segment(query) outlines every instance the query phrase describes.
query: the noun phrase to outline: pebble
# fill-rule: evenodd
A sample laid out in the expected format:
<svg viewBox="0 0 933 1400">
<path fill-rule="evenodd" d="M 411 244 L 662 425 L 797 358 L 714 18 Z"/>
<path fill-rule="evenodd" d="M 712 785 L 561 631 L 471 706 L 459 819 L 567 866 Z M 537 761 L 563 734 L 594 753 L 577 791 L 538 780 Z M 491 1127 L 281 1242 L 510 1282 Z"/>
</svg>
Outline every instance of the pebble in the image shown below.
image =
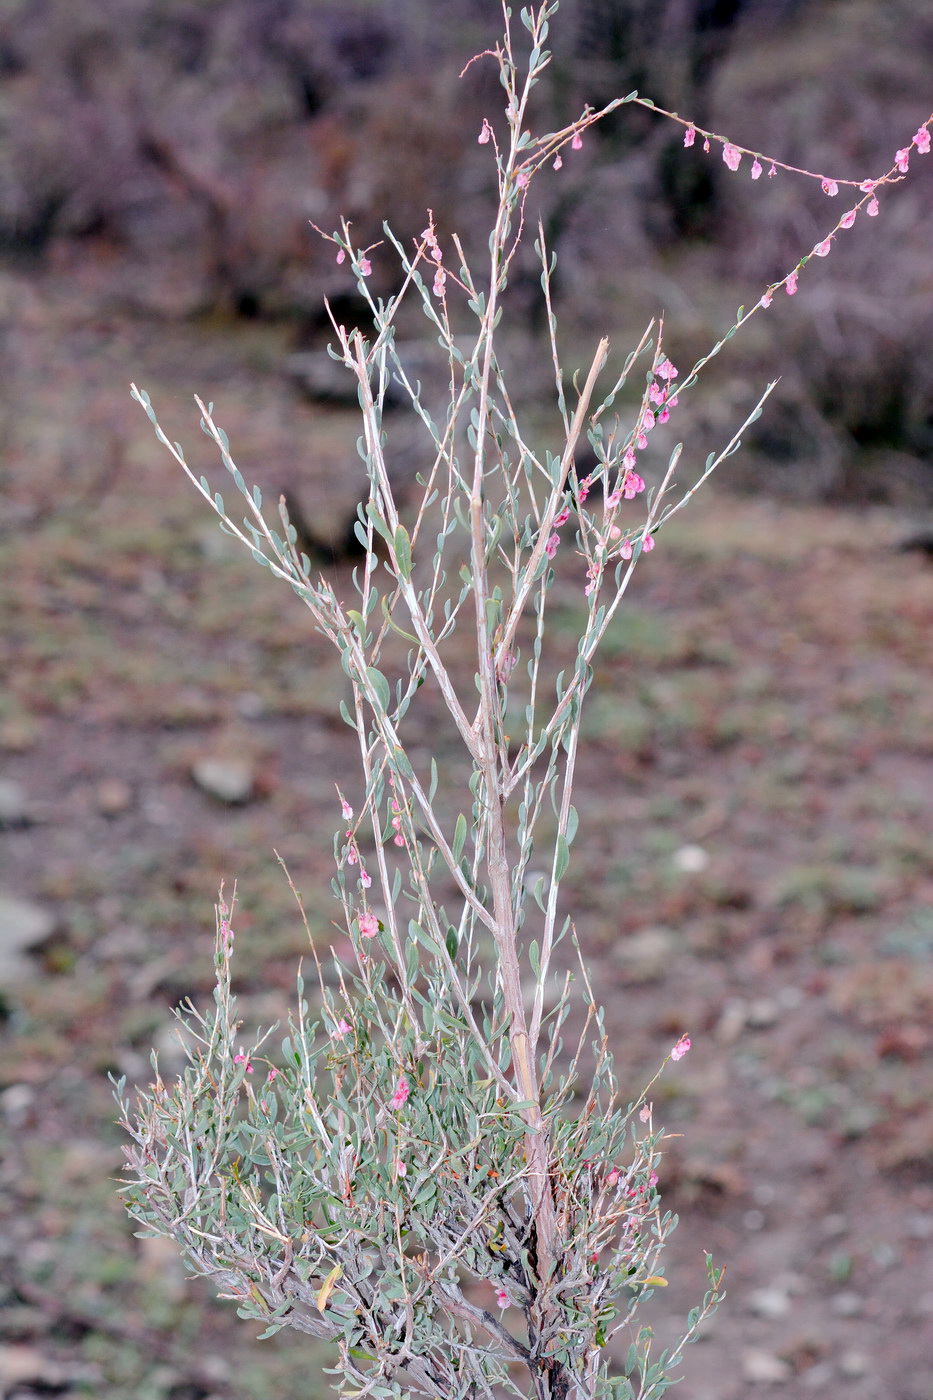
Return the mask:
<svg viewBox="0 0 933 1400">
<path fill-rule="evenodd" d="M 0 723 L 0 750 L 12 753 L 26 753 L 38 742 L 39 732 L 37 727 L 32 721 L 22 718 L 18 719 L 12 718 Z"/>
<path fill-rule="evenodd" d="M 710 863 L 710 857 L 707 851 L 698 845 L 688 844 L 681 847 L 673 854 L 672 861 L 675 868 L 683 873 L 694 874 L 701 873 L 707 869 Z"/>
<path fill-rule="evenodd" d="M 832 1299 L 831 1305 L 834 1313 L 840 1317 L 854 1317 L 860 1315 L 864 1308 L 864 1300 L 862 1296 L 850 1290 L 837 1293 Z"/>
<path fill-rule="evenodd" d="M 255 771 L 252 763 L 247 760 L 204 757 L 193 762 L 191 773 L 196 785 L 211 796 L 228 805 L 240 805 L 248 802 L 254 793 L 255 781 Z"/>
<path fill-rule="evenodd" d="M 613 946 L 611 957 L 616 964 L 629 968 L 644 977 L 659 977 L 668 969 L 678 946 L 677 936 L 670 930 L 662 927 L 649 927 L 622 938 Z"/>
<path fill-rule="evenodd" d="M 31 1107 L 35 1100 L 35 1091 L 30 1085 L 22 1083 L 14 1083 L 0 1092 L 0 1111 L 11 1127 L 16 1128 L 21 1126 L 25 1123 Z"/>
<path fill-rule="evenodd" d="M 11 779 L 0 779 L 0 829 L 29 825 L 28 805 L 25 790 L 19 782 Z"/>
<path fill-rule="evenodd" d="M 803 1386 L 810 1389 L 823 1391 L 833 1380 L 834 1373 L 832 1364 L 828 1362 L 819 1362 L 803 1372 L 801 1379 Z"/>
<path fill-rule="evenodd" d="M 101 779 L 95 787 L 95 800 L 98 811 L 105 817 L 112 818 L 121 815 L 133 805 L 133 792 L 129 783 L 122 779 L 114 777 Z"/>
<path fill-rule="evenodd" d="M 780 1012 L 780 1007 L 776 1001 L 767 998 L 755 999 L 750 1003 L 746 1015 L 746 1025 L 752 1029 L 767 1029 L 777 1022 Z"/>
<path fill-rule="evenodd" d="M 870 1366 L 868 1359 L 864 1354 L 854 1350 L 848 1350 L 839 1358 L 838 1367 L 841 1374 L 848 1379 L 858 1379 L 863 1377 L 869 1372 Z"/>
<path fill-rule="evenodd" d="M 755 1315 L 771 1320 L 777 1319 L 786 1315 L 790 1308 L 790 1299 L 784 1291 L 776 1288 L 762 1288 L 750 1292 L 747 1297 L 748 1306 Z"/>
<path fill-rule="evenodd" d="M 33 965 L 22 955 L 43 943 L 55 931 L 57 923 L 55 915 L 43 906 L 0 892 L 0 985 L 28 978 L 34 971 Z"/>
<path fill-rule="evenodd" d="M 718 1042 L 724 1045 L 735 1044 L 745 1027 L 748 1011 L 747 1003 L 741 999 L 732 999 L 726 1003 L 719 1018 L 714 1033 Z"/>
<path fill-rule="evenodd" d="M 756 1349 L 745 1351 L 742 1358 L 742 1373 L 745 1380 L 753 1384 L 783 1384 L 790 1380 L 793 1374 L 791 1365 L 784 1359 L 772 1353 Z"/>
</svg>

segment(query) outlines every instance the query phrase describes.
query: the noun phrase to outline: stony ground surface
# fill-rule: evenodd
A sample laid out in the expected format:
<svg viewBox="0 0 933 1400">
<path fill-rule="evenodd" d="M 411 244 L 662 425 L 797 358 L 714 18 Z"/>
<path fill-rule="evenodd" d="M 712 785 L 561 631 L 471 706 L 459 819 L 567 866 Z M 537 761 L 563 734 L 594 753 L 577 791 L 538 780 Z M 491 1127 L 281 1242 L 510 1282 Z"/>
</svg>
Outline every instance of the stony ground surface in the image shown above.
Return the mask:
<svg viewBox="0 0 933 1400">
<path fill-rule="evenodd" d="M 14 280 L 3 286 L 16 336 L 7 348 L 12 400 L 5 427 L 0 590 L 0 982 L 0 1103 L 5 1144 L 0 1180 L 0 1396 L 92 1395 L 114 1400 L 278 1399 L 324 1394 L 326 1356 L 284 1336 L 265 1344 L 181 1271 L 170 1247 L 133 1239 L 115 1193 L 120 1157 L 107 1073 L 145 1080 L 152 1044 L 173 1064 L 172 1004 L 210 994 L 212 899 L 222 879 L 240 885 L 240 987 L 247 1011 L 268 1020 L 285 1006 L 306 938 L 272 850 L 281 853 L 308 902 L 315 939 L 327 943 L 334 783 L 354 770 L 350 736 L 335 715 L 343 679 L 297 602 L 233 554 L 155 443 L 124 385 L 137 376 L 163 410 L 168 432 L 196 446 L 191 389 L 215 399 L 240 461 L 274 488 L 305 470 L 329 489 L 329 508 L 355 491 L 345 420 L 297 401 L 280 374 L 281 333 L 92 321 L 67 292 Z M 716 494 L 703 499 L 644 564 L 591 696 L 580 779 L 582 829 L 567 890 L 622 1066 L 636 1091 L 684 1029 L 694 1036 L 694 1051 L 664 1078 L 655 1098 L 673 1136 L 662 1183 L 681 1220 L 670 1254 L 671 1287 L 651 1305 L 663 1336 L 702 1293 L 704 1248 L 728 1265 L 730 1298 L 686 1360 L 683 1400 L 736 1400 L 769 1393 L 839 1400 L 931 1400 L 933 1309 L 933 867 L 933 695 L 928 668 L 933 572 L 925 555 L 895 549 L 905 521 L 881 511 L 802 509 Z M 554 635 L 571 653 L 582 599 L 568 587 L 555 614 Z M 439 761 L 458 762 L 442 737 Z"/>
</svg>

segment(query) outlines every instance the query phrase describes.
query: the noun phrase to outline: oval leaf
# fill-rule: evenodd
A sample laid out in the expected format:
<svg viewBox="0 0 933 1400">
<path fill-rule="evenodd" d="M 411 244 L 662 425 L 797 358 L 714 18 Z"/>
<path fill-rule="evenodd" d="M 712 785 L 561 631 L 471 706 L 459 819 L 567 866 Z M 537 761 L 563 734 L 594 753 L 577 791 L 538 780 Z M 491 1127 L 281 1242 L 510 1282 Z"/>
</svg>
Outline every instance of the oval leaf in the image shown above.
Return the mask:
<svg viewBox="0 0 933 1400">
<path fill-rule="evenodd" d="M 316 1305 L 319 1311 L 323 1313 L 326 1307 L 327 1303 L 337 1281 L 343 1272 L 342 1265 L 338 1264 L 330 1271 L 316 1296 Z"/>
</svg>

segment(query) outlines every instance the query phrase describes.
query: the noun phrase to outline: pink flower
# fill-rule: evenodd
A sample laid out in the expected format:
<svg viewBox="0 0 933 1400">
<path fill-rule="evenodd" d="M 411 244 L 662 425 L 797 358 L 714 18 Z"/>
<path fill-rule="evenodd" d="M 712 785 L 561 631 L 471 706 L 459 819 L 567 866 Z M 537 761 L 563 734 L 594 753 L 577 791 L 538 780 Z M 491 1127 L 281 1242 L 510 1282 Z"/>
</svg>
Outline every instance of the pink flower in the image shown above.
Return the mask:
<svg viewBox="0 0 933 1400">
<path fill-rule="evenodd" d="M 723 148 L 723 160 L 731 171 L 736 171 L 741 163 L 742 153 L 733 144 L 726 142 Z"/>
<path fill-rule="evenodd" d="M 593 563 L 588 567 L 587 574 L 588 582 L 584 590 L 585 596 L 590 596 L 598 585 L 600 572 L 598 563 Z"/>
<path fill-rule="evenodd" d="M 581 132 L 577 131 L 574 135 L 571 144 L 571 149 L 577 151 L 581 149 L 583 144 Z"/>
<path fill-rule="evenodd" d="M 632 449 L 628 449 L 622 459 L 622 466 L 629 470 L 634 468 L 636 464 L 636 457 L 634 452 Z"/>
<path fill-rule="evenodd" d="M 629 470 L 622 482 L 621 488 L 625 499 L 630 500 L 645 490 L 645 482 L 639 473 Z"/>
<path fill-rule="evenodd" d="M 763 167 L 757 158 L 754 159 L 751 169 L 751 178 L 754 180 L 758 180 L 763 172 Z"/>
<path fill-rule="evenodd" d="M 435 296 L 439 298 L 443 297 L 445 293 L 446 273 L 442 267 L 438 267 L 435 276 L 432 289 Z"/>
<path fill-rule="evenodd" d="M 372 271 L 371 263 L 367 256 L 362 256 L 359 261 L 360 274 L 365 277 L 370 275 Z"/>
<path fill-rule="evenodd" d="M 855 221 L 858 212 L 856 208 L 853 208 L 844 215 L 840 221 L 840 227 L 843 229 L 851 228 Z"/>
<path fill-rule="evenodd" d="M 913 138 L 913 143 L 916 147 L 919 154 L 928 154 L 931 147 L 931 138 L 929 130 L 926 126 L 921 126 L 915 134 Z"/>
<path fill-rule="evenodd" d="M 650 432 L 655 425 L 655 415 L 651 409 L 645 408 L 642 418 L 642 425 L 645 432 Z"/>
<path fill-rule="evenodd" d="M 564 507 L 555 518 L 553 523 L 555 528 L 560 528 L 569 519 L 570 511 L 569 507 Z"/>
<path fill-rule="evenodd" d="M 496 1292 L 496 1300 L 501 1309 L 510 1305 L 510 1299 L 506 1290 L 500 1287 Z"/>
<path fill-rule="evenodd" d="M 682 1059 L 691 1048 L 692 1043 L 690 1037 L 684 1034 L 670 1052 L 672 1060 L 678 1061 Z"/>
<path fill-rule="evenodd" d="M 519 188 L 524 188 L 528 185 L 530 177 L 528 170 L 520 170 L 516 177 L 516 186 Z"/>
<path fill-rule="evenodd" d="M 697 132 L 693 126 L 689 126 L 684 133 L 683 143 L 684 147 L 689 148 L 693 146 Z"/>
<path fill-rule="evenodd" d="M 372 879 L 366 870 L 361 865 L 360 872 L 360 884 L 362 888 L 367 889 L 371 887 Z"/>
<path fill-rule="evenodd" d="M 480 134 L 477 139 L 479 144 L 486 144 L 490 141 L 492 133 L 488 121 L 484 118 Z"/>
<path fill-rule="evenodd" d="M 341 248 L 338 251 L 336 255 L 336 262 L 339 266 L 345 261 L 346 255 L 345 250 Z"/>
<path fill-rule="evenodd" d="M 636 445 L 639 450 L 644 450 L 648 445 L 646 433 L 640 431 L 636 439 Z"/>
<path fill-rule="evenodd" d="M 563 162 L 562 158 L 559 153 L 555 157 L 552 167 L 555 171 L 561 170 Z"/>
<path fill-rule="evenodd" d="M 579 502 L 582 503 L 586 501 L 592 485 L 592 476 L 588 476 L 579 482 L 577 494 Z"/>
<path fill-rule="evenodd" d="M 828 256 L 831 250 L 831 239 L 827 239 L 814 247 L 813 251 L 814 255 L 820 257 L 824 257 Z"/>
<path fill-rule="evenodd" d="M 709 139 L 708 137 L 704 139 L 703 149 L 705 153 L 709 153 L 711 148 Z"/>
<path fill-rule="evenodd" d="M 777 175 L 777 170 L 775 165 L 773 162 L 770 167 L 768 172 L 769 178 L 773 178 Z"/>
<path fill-rule="evenodd" d="M 241 1064 L 245 1067 L 245 1071 L 248 1075 L 253 1073 L 253 1067 L 249 1058 L 245 1053 L 241 1052 L 234 1056 L 234 1064 Z"/>
<path fill-rule="evenodd" d="M 613 1167 L 607 1175 L 605 1184 L 609 1187 L 613 1187 L 618 1183 L 621 1174 L 617 1168 Z"/>
<path fill-rule="evenodd" d="M 866 208 L 866 212 L 869 217 L 875 217 L 878 215 L 880 207 L 877 198 L 873 197 L 869 202 Z"/>
<path fill-rule="evenodd" d="M 367 938 L 371 938 L 377 935 L 380 927 L 379 922 L 375 915 L 371 911 L 366 911 L 358 916 L 358 926 L 361 935 Z"/>
<path fill-rule="evenodd" d="M 645 1103 L 642 1107 L 639 1113 L 639 1118 L 642 1123 L 646 1123 L 650 1120 L 652 1113 L 652 1105 L 649 1103 Z"/>
<path fill-rule="evenodd" d="M 770 293 L 766 292 L 761 298 L 759 303 L 762 308 L 768 308 L 772 303 L 772 297 Z"/>
<path fill-rule="evenodd" d="M 410 1084 L 408 1078 L 403 1074 L 399 1078 L 394 1092 L 390 1100 L 390 1107 L 397 1110 L 402 1108 L 408 1099 L 410 1091 Z"/>
<path fill-rule="evenodd" d="M 838 194 L 838 183 L 828 178 L 823 178 L 821 185 L 823 192 L 832 198 Z"/>
<path fill-rule="evenodd" d="M 554 531 L 548 538 L 545 545 L 545 552 L 548 558 L 554 559 L 560 542 L 560 537 L 558 533 Z"/>
<path fill-rule="evenodd" d="M 341 804 L 341 812 L 344 820 L 352 821 L 354 813 L 352 808 L 340 792 L 338 787 L 338 794 Z"/>
<path fill-rule="evenodd" d="M 630 560 L 633 552 L 633 547 L 631 539 L 626 538 L 623 542 L 619 550 L 620 557 L 624 560 Z"/>
<path fill-rule="evenodd" d="M 656 405 L 662 405 L 666 398 L 666 391 L 658 383 L 654 382 L 650 387 L 649 392 L 649 401 Z"/>
<path fill-rule="evenodd" d="M 679 371 L 668 358 L 664 358 L 657 366 L 655 372 L 660 377 L 667 381 L 676 379 Z"/>
<path fill-rule="evenodd" d="M 645 553 L 650 552 L 655 548 L 655 540 L 652 534 L 647 534 L 643 537 L 642 544 L 642 549 Z"/>
<path fill-rule="evenodd" d="M 670 415 L 668 407 L 664 405 L 661 409 L 658 415 L 658 423 L 663 424 L 669 420 Z"/>
<path fill-rule="evenodd" d="M 871 193 L 875 188 L 875 182 L 869 179 L 863 182 L 859 186 L 859 190 L 866 193 Z"/>
<path fill-rule="evenodd" d="M 352 1026 L 342 1017 L 332 1032 L 333 1037 L 342 1037 L 351 1032 Z"/>
<path fill-rule="evenodd" d="M 278 1075 L 278 1070 L 274 1067 L 269 1069 L 267 1076 L 267 1083 L 270 1084 L 274 1083 Z"/>
<path fill-rule="evenodd" d="M 902 173 L 907 173 L 909 164 L 910 148 L 900 148 L 895 155 L 895 164 L 898 170 Z"/>
<path fill-rule="evenodd" d="M 797 293 L 797 281 L 798 275 L 796 271 L 794 271 L 786 278 L 785 288 L 787 295 L 792 296 Z"/>
</svg>

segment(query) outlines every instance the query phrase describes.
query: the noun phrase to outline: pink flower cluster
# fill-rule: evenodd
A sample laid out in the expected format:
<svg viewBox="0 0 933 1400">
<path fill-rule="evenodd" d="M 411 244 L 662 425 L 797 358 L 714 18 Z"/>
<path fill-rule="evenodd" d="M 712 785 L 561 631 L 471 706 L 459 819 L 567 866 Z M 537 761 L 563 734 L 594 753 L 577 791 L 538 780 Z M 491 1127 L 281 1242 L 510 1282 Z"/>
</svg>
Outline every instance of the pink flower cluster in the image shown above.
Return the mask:
<svg viewBox="0 0 933 1400">
<path fill-rule="evenodd" d="M 348 828 L 345 834 L 347 843 L 346 863 L 351 866 L 360 865 L 360 884 L 365 889 L 370 888 L 372 881 L 362 863 L 353 828 Z M 354 814 L 352 808 L 338 788 L 338 794 L 341 804 L 341 812 L 345 821 L 352 822 Z"/>
<path fill-rule="evenodd" d="M 366 910 L 358 915 L 357 921 L 360 934 L 364 937 L 369 938 L 375 937 L 380 932 L 380 925 L 379 921 L 371 911 Z"/>
<path fill-rule="evenodd" d="M 428 249 L 430 256 L 435 264 L 435 275 L 432 289 L 435 296 L 442 299 L 445 293 L 446 279 L 446 273 L 442 265 L 443 254 L 437 240 L 432 210 L 428 210 L 429 218 L 429 225 L 421 232 L 421 237 Z M 485 140 L 488 140 L 489 125 L 485 123 L 479 139 L 482 143 L 486 132 Z"/>
<path fill-rule="evenodd" d="M 410 1083 L 406 1075 L 402 1074 L 398 1079 L 395 1090 L 389 1102 L 391 1108 L 398 1110 L 402 1108 L 408 1100 L 410 1092 Z"/>
<path fill-rule="evenodd" d="M 929 154 L 931 146 L 931 137 L 928 123 L 920 126 L 914 135 L 909 146 L 899 149 L 896 153 L 894 158 L 896 167 L 901 174 L 906 174 L 909 167 L 909 160 L 912 148 L 916 147 L 918 154 Z"/>
</svg>

